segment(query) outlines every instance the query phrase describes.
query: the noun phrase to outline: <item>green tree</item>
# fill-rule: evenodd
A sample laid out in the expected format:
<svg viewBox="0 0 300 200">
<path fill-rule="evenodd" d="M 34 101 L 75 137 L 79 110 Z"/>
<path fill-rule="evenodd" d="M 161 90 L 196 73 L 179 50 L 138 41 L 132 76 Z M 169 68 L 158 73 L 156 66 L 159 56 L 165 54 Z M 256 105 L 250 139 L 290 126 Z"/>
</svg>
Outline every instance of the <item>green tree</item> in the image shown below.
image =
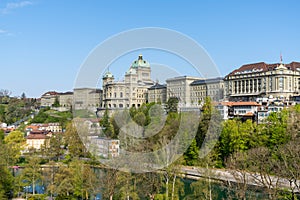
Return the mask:
<svg viewBox="0 0 300 200">
<path fill-rule="evenodd" d="M 178 103 L 179 101 L 177 97 L 170 97 L 167 102 L 166 107 L 166 109 L 167 113 L 174 112 L 174 113 L 178 112 Z"/>
<path fill-rule="evenodd" d="M 13 154 L 15 157 L 15 159 L 18 159 L 20 157 L 21 153 L 20 151 L 22 150 L 25 143 L 24 133 L 21 132 L 16 130 L 9 133 L 4 139 L 4 143 L 8 146 L 9 146 L 10 150 Z"/>
<path fill-rule="evenodd" d="M 12 175 L 6 166 L 1 166 L 0 164 L 0 175 L 1 173 L 0 180 L 0 198 L 3 199 L 7 199 L 11 196 L 10 193 L 11 191 L 12 193 L 13 179 Z"/>
<path fill-rule="evenodd" d="M 102 190 L 104 199 L 106 199 L 113 200 L 116 190 L 116 188 L 118 181 L 119 174 L 122 173 L 117 169 L 104 169 L 101 179 Z"/>
<path fill-rule="evenodd" d="M 15 98 L 11 98 L 9 102 L 6 109 L 5 117 L 6 123 L 10 124 L 16 122 L 21 119 L 27 116 L 31 113 L 31 109 L 30 107 L 26 107 L 25 103 L 23 100 Z"/>
<path fill-rule="evenodd" d="M 6 118 L 6 105 L 1 105 L 0 103 L 0 122 L 5 122 L 6 121 L 5 116 Z"/>
<path fill-rule="evenodd" d="M 100 126 L 102 127 L 103 131 L 103 132 L 107 137 L 112 138 L 116 138 L 116 136 L 114 132 L 114 128 L 111 121 L 110 122 L 109 112 L 107 108 L 106 109 L 100 121 Z"/>
<path fill-rule="evenodd" d="M 290 138 L 286 131 L 287 131 L 287 124 L 288 116 L 288 112 L 285 108 L 283 111 L 275 113 L 275 112 L 270 113 L 269 117 L 267 119 L 266 125 L 267 124 L 263 130 L 264 134 L 268 136 L 267 143 L 267 147 L 271 148 L 276 147 L 279 145 L 286 143 Z"/>
<path fill-rule="evenodd" d="M 199 154 L 199 150 L 197 146 L 196 140 L 194 139 L 193 138 L 192 142 L 187 150 L 184 154 L 184 157 L 187 165 L 191 166 L 196 165 L 198 160 Z"/>
<path fill-rule="evenodd" d="M 145 197 L 151 200 L 154 200 L 156 197 L 160 192 L 162 188 L 162 176 L 160 173 L 152 172 L 146 172 L 148 173 L 138 174 L 137 185 L 141 186 L 138 188 L 139 192 L 140 195 Z"/>
<path fill-rule="evenodd" d="M 65 140 L 69 155 L 73 158 L 87 156 L 86 148 L 85 147 L 82 142 L 81 138 L 80 138 L 75 125 L 71 122 L 70 121 L 67 125 L 65 135 Z"/>
<path fill-rule="evenodd" d="M 137 112 L 134 117 L 133 119 L 137 124 L 141 126 L 145 126 L 146 124 L 146 119 L 147 121 L 145 114 L 142 112 Z"/>
<path fill-rule="evenodd" d="M 140 199 L 137 192 L 136 177 L 132 173 L 128 172 L 120 172 L 118 178 L 117 183 L 118 193 L 119 199 L 127 199 L 136 200 Z"/>
<path fill-rule="evenodd" d="M 4 141 L 5 133 L 3 129 L 0 129 L 0 143 L 3 143 Z"/>
<path fill-rule="evenodd" d="M 213 109 L 210 97 L 207 97 L 206 96 L 204 105 L 202 107 L 201 111 L 201 115 L 199 124 L 197 132 L 196 137 L 195 137 L 198 148 L 201 148 L 203 142 L 209 128 L 209 125 L 210 123 L 213 110 Z"/>
<path fill-rule="evenodd" d="M 8 199 L 10 196 L 10 192 L 12 191 L 13 183 L 13 177 L 10 171 L 9 170 L 8 166 L 12 164 L 11 159 L 8 158 L 11 156 L 7 155 L 10 153 L 8 152 L 9 148 L 6 145 L 1 142 L 0 143 L 0 199 Z"/>
<path fill-rule="evenodd" d="M 24 92 L 21 94 L 21 98 L 24 102 L 26 100 L 26 96 Z"/>
<path fill-rule="evenodd" d="M 74 189 L 74 195 L 81 198 L 82 199 L 90 199 L 90 197 L 95 195 L 99 192 L 99 186 L 98 188 L 99 183 L 97 175 L 95 174 L 89 165 L 85 165 L 83 161 L 77 160 L 73 160 L 70 164 L 70 168 L 72 169 L 72 173 Z"/>
<path fill-rule="evenodd" d="M 63 134 L 59 133 L 56 133 L 52 135 L 49 140 L 49 143 L 48 143 L 43 146 L 44 149 L 43 149 L 46 155 L 49 159 L 50 160 L 59 161 L 61 156 L 65 153 L 64 146 Z"/>
<path fill-rule="evenodd" d="M 41 167 L 39 163 L 40 163 L 40 160 L 36 157 L 32 157 L 32 159 L 31 157 L 26 165 L 25 163 L 25 166 L 24 171 L 23 169 L 21 176 L 23 181 L 24 180 L 26 184 L 27 185 L 32 185 L 33 195 L 35 194 L 36 186 L 42 179 Z"/>
<path fill-rule="evenodd" d="M 59 96 L 56 96 L 53 104 L 52 103 L 52 107 L 60 107 L 60 103 L 58 97 Z"/>
<path fill-rule="evenodd" d="M 53 179 L 54 181 L 49 185 L 47 189 L 50 193 L 55 194 L 57 194 L 57 198 L 60 199 L 71 199 L 72 195 L 73 197 L 74 189 L 74 182 L 72 169 L 70 167 L 60 164 L 62 165 L 58 165 L 58 170 L 53 177 Z"/>
</svg>

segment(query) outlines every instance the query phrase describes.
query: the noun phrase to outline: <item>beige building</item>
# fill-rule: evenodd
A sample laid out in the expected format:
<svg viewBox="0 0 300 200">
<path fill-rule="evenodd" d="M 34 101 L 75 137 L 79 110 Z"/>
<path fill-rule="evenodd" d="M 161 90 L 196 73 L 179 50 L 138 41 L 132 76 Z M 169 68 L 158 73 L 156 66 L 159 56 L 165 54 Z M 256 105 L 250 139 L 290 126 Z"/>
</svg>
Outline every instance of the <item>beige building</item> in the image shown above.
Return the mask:
<svg viewBox="0 0 300 200">
<path fill-rule="evenodd" d="M 174 97 L 178 98 L 179 102 L 179 107 L 189 107 L 193 106 L 194 102 L 192 102 L 191 95 L 191 83 L 198 80 L 202 80 L 201 78 L 186 76 L 182 76 L 178 77 L 172 78 L 166 80 L 167 84 L 167 101 L 170 97 Z"/>
<path fill-rule="evenodd" d="M 67 108 L 71 108 L 73 105 L 73 92 L 67 92 L 63 93 L 59 93 L 59 102 L 61 107 Z"/>
<path fill-rule="evenodd" d="M 48 92 L 47 92 L 41 96 L 41 106 L 44 107 L 52 107 L 52 106 L 57 98 L 58 102 L 59 100 L 60 107 L 65 108 L 71 108 L 73 104 L 73 92 L 69 92 L 59 93 L 54 91 L 50 91 Z"/>
<path fill-rule="evenodd" d="M 103 101 L 101 107 L 102 109 L 106 108 L 113 109 L 129 107 L 140 107 L 143 103 L 147 103 L 148 95 L 148 88 L 153 85 L 153 81 L 151 79 L 151 70 L 150 65 L 147 61 L 143 60 L 142 55 L 139 55 L 138 60 L 133 61 L 129 69 L 125 74 L 125 80 L 121 81 L 115 81 L 112 73 L 108 71 L 104 74 L 102 88 L 103 86 Z"/>
<path fill-rule="evenodd" d="M 73 96 L 74 100 L 73 104 L 75 110 L 81 110 L 85 109 L 89 110 L 94 111 L 99 107 L 101 102 L 102 92 L 100 89 L 92 88 L 76 88 L 75 87 Z"/>
<path fill-rule="evenodd" d="M 190 91 L 191 103 L 196 106 L 200 106 L 204 103 L 205 99 L 205 98 L 209 96 L 212 100 L 213 101 L 219 101 L 223 99 L 224 97 L 224 82 L 222 77 L 217 77 L 219 78 L 214 78 L 197 80 L 191 83 L 190 87 Z"/>
<path fill-rule="evenodd" d="M 153 102 L 158 103 L 162 103 L 162 104 L 166 103 L 167 99 L 167 86 L 156 83 L 156 84 L 149 88 L 148 89 L 148 101 L 149 103 Z"/>
<path fill-rule="evenodd" d="M 46 135 L 42 133 L 36 133 L 32 134 L 29 134 L 26 138 L 26 149 L 33 149 L 40 150 L 44 144 L 45 145 L 48 146 L 47 142 L 49 141 L 49 137 Z"/>
<path fill-rule="evenodd" d="M 45 93 L 41 96 L 41 106 L 44 107 L 51 107 L 52 105 L 53 104 L 54 104 L 56 98 L 60 98 L 58 97 L 59 95 L 60 94 L 54 91 L 50 91 Z"/>
<path fill-rule="evenodd" d="M 238 101 L 255 101 L 257 97 L 264 98 L 276 98 L 288 100 L 293 96 L 299 94 L 300 86 L 300 63 L 296 62 L 292 62 L 288 64 L 279 63 L 273 64 L 267 64 L 263 62 L 258 63 L 244 65 L 227 75 L 224 80 L 226 89 L 225 91 L 225 95 L 227 99 Z"/>
</svg>

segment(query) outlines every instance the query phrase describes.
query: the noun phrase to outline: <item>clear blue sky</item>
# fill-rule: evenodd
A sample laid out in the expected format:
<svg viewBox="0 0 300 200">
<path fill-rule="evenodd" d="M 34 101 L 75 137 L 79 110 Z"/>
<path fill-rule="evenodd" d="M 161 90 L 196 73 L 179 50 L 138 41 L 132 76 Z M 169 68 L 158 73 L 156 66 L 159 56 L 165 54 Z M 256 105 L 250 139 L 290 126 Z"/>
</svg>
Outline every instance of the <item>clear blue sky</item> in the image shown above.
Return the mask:
<svg viewBox="0 0 300 200">
<path fill-rule="evenodd" d="M 285 63 L 293 61 L 300 61 L 300 22 L 299 17 L 300 1 L 266 0 L 228 1 L 206 0 L 201 1 L 183 0 L 154 0 L 148 1 L 118 0 L 101 1 L 91 0 L 0 0 L 0 89 L 7 89 L 13 92 L 13 96 L 19 96 L 23 91 L 29 97 L 38 97 L 48 90 L 68 91 L 73 89 L 74 82 L 80 66 L 88 55 L 97 45 L 110 36 L 133 28 L 150 27 L 160 27 L 172 29 L 183 33 L 194 39 L 205 48 L 217 65 L 222 75 L 225 75 L 235 68 L 243 64 L 264 61 L 268 63 L 279 62 L 281 52 Z M 149 62 L 162 62 L 156 60 L 150 56 L 144 55 Z M 135 54 L 129 54 L 133 56 L 130 60 L 135 60 Z M 126 69 L 130 63 L 124 63 Z M 163 63 L 168 64 L 168 60 Z"/>
</svg>

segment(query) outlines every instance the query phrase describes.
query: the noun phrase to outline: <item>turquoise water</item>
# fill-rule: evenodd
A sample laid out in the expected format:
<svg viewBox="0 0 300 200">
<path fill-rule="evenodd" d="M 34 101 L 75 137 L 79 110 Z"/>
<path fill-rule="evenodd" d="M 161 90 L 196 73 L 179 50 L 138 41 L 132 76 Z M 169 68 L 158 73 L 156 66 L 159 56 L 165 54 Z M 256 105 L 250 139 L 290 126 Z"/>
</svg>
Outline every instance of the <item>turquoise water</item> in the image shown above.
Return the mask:
<svg viewBox="0 0 300 200">
<path fill-rule="evenodd" d="M 183 183 L 184 191 L 183 193 L 180 193 L 180 199 L 187 200 L 201 199 L 205 199 L 210 196 L 209 195 L 209 194 L 211 190 L 211 195 L 213 200 L 217 200 L 234 199 L 238 200 L 236 193 L 237 193 L 237 185 L 233 183 L 230 184 L 230 187 L 227 185 L 220 182 L 211 182 L 210 186 L 209 188 L 209 183 L 205 180 L 199 180 L 198 185 L 202 188 L 197 188 L 199 189 L 201 194 L 195 195 L 194 191 L 192 189 L 191 184 L 195 182 L 195 180 L 180 178 L 179 180 Z M 268 195 L 264 192 L 262 188 L 254 187 L 248 187 L 247 190 L 246 195 L 247 199 L 254 199 L 261 200 L 268 199 Z M 41 184 L 37 184 L 35 188 L 35 193 L 38 194 L 45 194 L 46 192 L 46 186 Z M 23 188 L 23 192 L 26 193 L 32 193 L 32 186 L 27 186 Z M 93 199 L 100 200 L 101 198 L 101 194 L 96 195 L 98 196 L 91 198 Z M 163 187 L 160 192 L 160 193 L 164 193 Z"/>
</svg>

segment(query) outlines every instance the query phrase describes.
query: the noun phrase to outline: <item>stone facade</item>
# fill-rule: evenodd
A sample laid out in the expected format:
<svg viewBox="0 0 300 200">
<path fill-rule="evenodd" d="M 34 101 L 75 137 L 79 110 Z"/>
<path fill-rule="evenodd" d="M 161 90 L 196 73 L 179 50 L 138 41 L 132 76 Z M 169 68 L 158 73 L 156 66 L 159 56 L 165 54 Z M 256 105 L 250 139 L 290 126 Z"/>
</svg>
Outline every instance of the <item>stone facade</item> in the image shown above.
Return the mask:
<svg viewBox="0 0 300 200">
<path fill-rule="evenodd" d="M 73 92 L 67 92 L 63 93 L 59 93 L 59 102 L 61 107 L 67 108 L 71 108 L 73 105 Z"/>
<path fill-rule="evenodd" d="M 148 101 L 149 103 L 153 102 L 158 103 L 162 103 L 162 104 L 166 103 L 167 99 L 167 86 L 156 83 L 156 84 L 149 88 L 148 89 Z"/>
<path fill-rule="evenodd" d="M 226 87 L 225 94 L 227 99 L 239 101 L 254 101 L 258 98 L 277 98 L 289 100 L 293 96 L 298 94 L 300 89 L 300 63 L 294 62 L 287 64 L 280 63 L 272 64 L 267 64 L 262 62 L 258 63 L 244 65 L 237 69 L 232 72 L 225 77 L 225 83 Z"/>
<path fill-rule="evenodd" d="M 224 97 L 224 82 L 222 77 L 218 77 L 220 78 L 203 79 L 192 82 L 190 86 L 190 93 L 191 103 L 196 106 L 201 106 L 204 102 L 206 97 L 209 96 L 212 100 L 213 101 L 219 101 L 223 99 Z"/>
<path fill-rule="evenodd" d="M 167 99 L 171 98 L 169 97 L 174 97 L 178 98 L 179 102 L 179 107 L 188 107 L 192 106 L 191 93 L 191 83 L 198 80 L 201 80 L 201 78 L 186 76 L 181 76 L 179 77 L 171 78 L 166 80 L 167 84 Z"/>
<path fill-rule="evenodd" d="M 59 93 L 58 93 L 54 91 L 50 91 L 45 93 L 41 96 L 41 106 L 44 107 L 51 107 L 52 105 L 53 104 L 54 104 L 56 98 L 58 98 Z"/>
<path fill-rule="evenodd" d="M 73 103 L 75 111 L 76 110 L 81 110 L 85 109 L 93 111 L 97 111 L 95 110 L 100 106 L 101 100 L 102 92 L 100 89 L 92 88 L 75 88 L 74 91 L 74 97 L 73 95 L 74 101 Z"/>
<path fill-rule="evenodd" d="M 138 59 L 133 62 L 129 69 L 125 74 L 125 81 L 115 81 L 112 73 L 108 71 L 105 73 L 102 79 L 103 81 L 102 88 L 103 86 L 103 101 L 101 107 L 103 109 L 107 108 L 110 109 L 137 107 L 141 106 L 144 103 L 148 103 L 148 88 L 152 86 L 153 82 L 150 77 L 151 77 L 151 70 L 150 65 L 147 61 L 143 60 L 142 55 L 139 55 Z"/>
</svg>

